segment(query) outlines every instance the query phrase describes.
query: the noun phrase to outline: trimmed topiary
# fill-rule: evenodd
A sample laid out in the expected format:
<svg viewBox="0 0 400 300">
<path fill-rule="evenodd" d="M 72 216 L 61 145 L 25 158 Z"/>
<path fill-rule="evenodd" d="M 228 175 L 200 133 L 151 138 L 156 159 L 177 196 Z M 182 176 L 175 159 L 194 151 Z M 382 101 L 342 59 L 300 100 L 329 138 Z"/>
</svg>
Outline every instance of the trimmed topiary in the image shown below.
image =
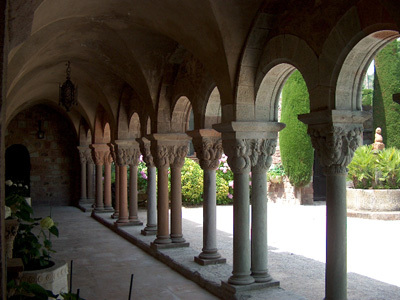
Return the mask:
<svg viewBox="0 0 400 300">
<path fill-rule="evenodd" d="M 310 109 L 309 104 L 309 96 L 305 82 L 299 71 L 295 71 L 288 79 L 282 91 L 282 103 L 281 122 L 286 123 L 286 128 L 279 133 L 279 140 L 282 163 L 286 174 L 291 184 L 297 187 L 302 187 L 306 185 L 311 181 L 314 153 L 310 139 L 307 133 L 307 126 L 298 120 L 297 115 L 302 114 L 309 113 Z"/>
<path fill-rule="evenodd" d="M 392 95 L 400 92 L 400 42 L 396 41 L 390 43 L 378 53 L 375 59 L 375 72 L 374 81 L 373 104 L 373 119 L 374 128 L 381 127 L 382 131 L 383 141 L 387 147 L 393 147 L 400 148 L 400 105 L 392 101 Z"/>
</svg>

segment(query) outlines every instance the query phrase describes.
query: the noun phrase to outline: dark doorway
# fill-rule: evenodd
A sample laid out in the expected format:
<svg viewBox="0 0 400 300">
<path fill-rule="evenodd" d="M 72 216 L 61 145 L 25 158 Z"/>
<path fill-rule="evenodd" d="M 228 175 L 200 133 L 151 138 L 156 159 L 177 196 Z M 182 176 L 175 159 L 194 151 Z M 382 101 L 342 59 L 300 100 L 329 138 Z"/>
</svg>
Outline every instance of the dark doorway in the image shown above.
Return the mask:
<svg viewBox="0 0 400 300">
<path fill-rule="evenodd" d="M 313 176 L 313 191 L 314 201 L 326 201 L 326 176 L 324 175 L 322 167 L 318 160 L 317 155 L 314 155 Z"/>
<path fill-rule="evenodd" d="M 22 184 L 23 186 L 27 185 L 30 191 L 30 172 L 31 168 L 29 152 L 25 146 L 18 144 L 14 144 L 6 149 L 5 158 L 6 163 L 5 166 L 5 179 L 10 180 L 14 183 L 18 184 Z"/>
</svg>

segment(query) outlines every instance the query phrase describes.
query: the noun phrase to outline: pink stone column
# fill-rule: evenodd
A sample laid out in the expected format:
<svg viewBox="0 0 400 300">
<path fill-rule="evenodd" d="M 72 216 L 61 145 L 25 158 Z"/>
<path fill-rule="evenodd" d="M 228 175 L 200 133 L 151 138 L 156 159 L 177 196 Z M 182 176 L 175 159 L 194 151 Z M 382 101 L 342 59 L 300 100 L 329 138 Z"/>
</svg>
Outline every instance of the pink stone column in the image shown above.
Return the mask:
<svg viewBox="0 0 400 300">
<path fill-rule="evenodd" d="M 112 212 L 113 211 L 112 202 L 111 180 L 111 168 L 112 158 L 110 153 L 108 153 L 105 159 L 104 170 L 104 210 Z"/>
<path fill-rule="evenodd" d="M 120 165 L 119 168 L 119 199 L 119 215 L 118 219 L 116 223 L 118 225 L 125 224 L 129 222 L 128 215 L 128 209 L 127 188 L 127 166 L 125 165 Z"/>
<path fill-rule="evenodd" d="M 114 196 L 115 202 L 114 206 L 115 204 L 114 212 L 112 216 L 113 219 L 118 219 L 119 215 L 120 195 L 119 197 L 120 192 L 119 175 L 120 177 L 119 171 L 119 167 L 116 163 L 115 168 L 115 194 Z"/>
<path fill-rule="evenodd" d="M 105 144 L 92 144 L 91 147 L 93 149 L 93 153 L 94 159 L 96 166 L 96 194 L 95 211 L 98 212 L 103 212 L 104 210 L 104 206 L 103 199 L 104 201 L 103 192 L 103 167 L 107 158 L 109 155 L 109 147 Z"/>
<path fill-rule="evenodd" d="M 159 165 L 158 170 L 158 183 L 157 181 L 158 189 L 157 216 L 157 225 L 158 223 L 157 232 L 157 237 L 154 242 L 156 244 L 167 244 L 172 242 L 169 235 L 169 212 L 168 189 L 168 167 Z"/>
<path fill-rule="evenodd" d="M 79 204 L 85 203 L 87 200 L 87 175 L 86 177 L 87 171 L 87 161 L 86 157 L 85 152 L 88 148 L 89 147 L 85 147 L 79 146 L 78 148 L 80 157 L 81 171 L 81 194 L 79 202 Z"/>
</svg>

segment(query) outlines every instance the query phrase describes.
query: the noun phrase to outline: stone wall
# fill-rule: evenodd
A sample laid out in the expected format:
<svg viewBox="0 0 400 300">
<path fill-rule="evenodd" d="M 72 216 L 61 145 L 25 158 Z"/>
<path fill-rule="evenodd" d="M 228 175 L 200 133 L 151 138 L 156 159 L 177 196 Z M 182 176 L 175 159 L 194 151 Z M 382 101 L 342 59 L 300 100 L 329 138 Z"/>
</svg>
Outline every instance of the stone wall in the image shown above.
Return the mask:
<svg viewBox="0 0 400 300">
<path fill-rule="evenodd" d="M 268 190 L 268 201 L 275 203 L 285 204 L 308 205 L 313 204 L 313 187 L 312 182 L 308 185 L 302 188 L 297 188 L 291 185 L 289 181 L 285 177 L 285 180 L 281 183 L 274 183 L 268 182 L 267 188 Z"/>
<path fill-rule="evenodd" d="M 57 111 L 47 106 L 37 105 L 18 114 L 10 123 L 7 127 L 5 137 L 5 144 L 6 148 L 14 144 L 21 144 L 28 149 L 30 156 L 31 169 L 30 176 L 30 194 L 33 205 L 44 204 L 49 205 L 68 205 L 75 204 L 79 197 L 79 187 L 80 165 L 78 152 L 76 148 L 77 142 L 75 131 L 71 124 Z M 37 136 L 38 126 L 38 120 L 42 123 L 42 129 L 45 133 L 45 137 L 39 140 Z"/>
</svg>

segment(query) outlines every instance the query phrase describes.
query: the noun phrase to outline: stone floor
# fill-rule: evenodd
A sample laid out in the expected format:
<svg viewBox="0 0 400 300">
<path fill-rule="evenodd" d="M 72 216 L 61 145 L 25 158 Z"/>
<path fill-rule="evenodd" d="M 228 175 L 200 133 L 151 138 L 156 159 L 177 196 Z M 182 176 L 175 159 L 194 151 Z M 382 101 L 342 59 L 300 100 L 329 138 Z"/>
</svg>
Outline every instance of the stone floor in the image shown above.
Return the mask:
<svg viewBox="0 0 400 300">
<path fill-rule="evenodd" d="M 228 278 L 232 269 L 232 206 L 219 206 L 217 223 L 219 248 L 222 255 L 227 258 L 227 265 L 201 267 L 193 262 L 193 256 L 198 254 L 202 247 L 202 208 L 183 208 L 184 237 L 190 242 L 190 248 L 163 250 L 155 252 L 148 245 L 155 237 L 145 237 L 139 234 L 141 227 L 123 227 L 120 233 L 137 245 L 133 245 L 90 217 L 90 213 L 83 213 L 74 207 L 52 207 L 52 216 L 59 224 L 60 238 L 52 240 L 57 251 L 54 257 L 74 261 L 73 289 L 80 288 L 80 295 L 86 299 L 128 299 L 130 274 L 134 273 L 134 279 L 132 299 L 216 299 L 216 297 L 171 269 L 175 268 L 183 274 L 221 297 L 219 290 L 220 281 Z M 269 204 L 269 252 L 270 272 L 283 289 L 272 289 L 243 293 L 255 299 L 324 299 L 325 219 L 325 205 L 300 206 Z M 348 218 L 348 300 L 391 300 L 400 299 L 400 261 L 397 256 L 400 251 L 400 221 L 383 221 Z M 102 223 L 109 226 L 113 221 L 108 214 L 96 214 Z M 49 207 L 34 208 L 38 215 L 48 215 Z M 140 217 L 145 224 L 145 211 L 140 211 Z M 160 262 L 139 248 L 143 249 L 165 263 Z"/>
</svg>

